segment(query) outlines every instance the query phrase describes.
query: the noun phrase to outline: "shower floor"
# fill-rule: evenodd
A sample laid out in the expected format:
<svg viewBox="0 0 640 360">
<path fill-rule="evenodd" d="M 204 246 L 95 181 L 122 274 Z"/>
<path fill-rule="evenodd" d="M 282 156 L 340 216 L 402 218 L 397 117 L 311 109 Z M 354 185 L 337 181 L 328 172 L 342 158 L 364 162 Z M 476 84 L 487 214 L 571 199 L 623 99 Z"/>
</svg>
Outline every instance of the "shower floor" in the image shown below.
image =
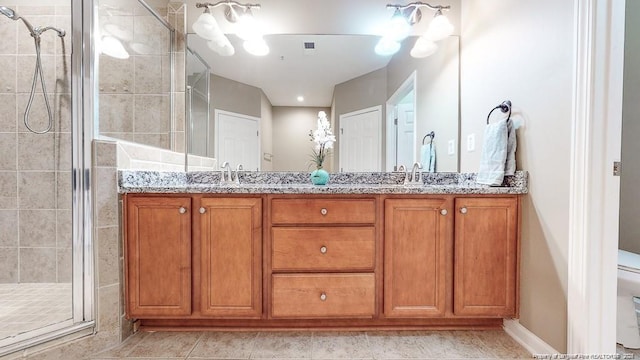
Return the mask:
<svg viewBox="0 0 640 360">
<path fill-rule="evenodd" d="M 71 283 L 23 283 L 19 284 L 0 284 L 0 339 L 6 338 L 67 320 L 72 317 L 72 288 Z"/>
</svg>

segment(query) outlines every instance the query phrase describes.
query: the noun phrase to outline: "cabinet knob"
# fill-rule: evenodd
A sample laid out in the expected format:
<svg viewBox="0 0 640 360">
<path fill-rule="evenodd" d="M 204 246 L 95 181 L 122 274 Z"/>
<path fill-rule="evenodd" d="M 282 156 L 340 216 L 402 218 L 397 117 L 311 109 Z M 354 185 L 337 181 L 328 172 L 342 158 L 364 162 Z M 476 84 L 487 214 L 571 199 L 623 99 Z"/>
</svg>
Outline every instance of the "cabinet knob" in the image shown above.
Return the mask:
<svg viewBox="0 0 640 360">
<path fill-rule="evenodd" d="M 326 208 L 322 208 L 320 212 L 322 216 L 323 214 L 323 216 L 326 215 L 327 215 L 328 211 Z"/>
<path fill-rule="evenodd" d="M 327 297 L 326 293 L 322 292 L 324 293 L 321 293 L 320 298 L 321 301 L 326 301 Z"/>
<path fill-rule="evenodd" d="M 179 213 L 181 214 L 185 214 L 187 211 L 188 210 L 184 207 L 180 207 L 179 209 Z"/>
<path fill-rule="evenodd" d="M 206 209 L 204 207 L 200 207 L 199 212 L 201 214 L 202 214 L 206 213 Z"/>
<path fill-rule="evenodd" d="M 322 254 L 326 254 L 327 252 L 327 248 L 326 246 L 322 246 L 320 249 L 320 251 Z"/>
<path fill-rule="evenodd" d="M 448 211 L 445 209 L 441 209 L 440 213 L 444 216 L 448 214 Z"/>
<path fill-rule="evenodd" d="M 465 214 L 466 214 L 468 210 L 467 209 L 466 207 L 462 207 L 461 209 L 460 207 L 460 213 Z"/>
</svg>

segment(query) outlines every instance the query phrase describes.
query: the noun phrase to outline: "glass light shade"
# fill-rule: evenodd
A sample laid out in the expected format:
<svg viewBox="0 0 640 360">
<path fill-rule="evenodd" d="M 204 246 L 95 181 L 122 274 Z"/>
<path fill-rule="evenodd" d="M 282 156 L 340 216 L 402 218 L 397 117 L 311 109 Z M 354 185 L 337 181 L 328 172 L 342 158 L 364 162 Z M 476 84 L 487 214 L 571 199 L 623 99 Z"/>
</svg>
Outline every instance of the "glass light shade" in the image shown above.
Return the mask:
<svg viewBox="0 0 640 360">
<path fill-rule="evenodd" d="M 389 56 L 394 54 L 399 51 L 401 46 L 400 42 L 394 40 L 386 37 L 382 37 L 377 44 L 374 49 L 376 54 L 383 56 Z"/>
<path fill-rule="evenodd" d="M 262 34 L 259 30 L 259 26 L 257 22 L 250 11 L 249 9 L 245 13 L 238 17 L 236 28 L 236 35 L 243 40 L 248 41 L 256 40 L 262 36 Z"/>
<path fill-rule="evenodd" d="M 264 56 L 268 54 L 270 50 L 264 39 L 260 38 L 246 41 L 243 44 L 244 49 L 250 54 L 256 56 Z"/>
<path fill-rule="evenodd" d="M 102 36 L 100 43 L 100 52 L 108 56 L 119 59 L 129 59 L 129 54 L 126 50 L 121 42 L 117 39 L 111 36 Z"/>
<path fill-rule="evenodd" d="M 414 45 L 414 46 L 410 52 L 410 55 L 415 58 L 422 58 L 427 57 L 433 54 L 437 51 L 438 47 L 436 43 L 427 38 L 420 36 Z"/>
<path fill-rule="evenodd" d="M 452 34 L 454 30 L 454 26 L 450 22 L 446 16 L 437 13 L 435 17 L 432 20 L 424 36 L 433 41 L 439 41 Z"/>
<path fill-rule="evenodd" d="M 395 13 L 389 22 L 386 30 L 384 36 L 399 42 L 403 40 L 408 37 L 411 31 L 411 26 L 409 23 L 407 18 L 401 13 L 399 9 L 396 9 Z"/>
<path fill-rule="evenodd" d="M 234 48 L 227 38 L 223 36 L 223 37 L 216 40 L 212 40 L 207 42 L 209 48 L 217 53 L 221 56 L 231 56 L 235 54 L 235 50 Z"/>
<path fill-rule="evenodd" d="M 217 37 L 222 33 L 217 22 L 213 16 L 209 13 L 205 12 L 199 16 L 192 26 L 192 28 L 197 35 L 204 39 L 209 40 L 213 40 Z"/>
</svg>

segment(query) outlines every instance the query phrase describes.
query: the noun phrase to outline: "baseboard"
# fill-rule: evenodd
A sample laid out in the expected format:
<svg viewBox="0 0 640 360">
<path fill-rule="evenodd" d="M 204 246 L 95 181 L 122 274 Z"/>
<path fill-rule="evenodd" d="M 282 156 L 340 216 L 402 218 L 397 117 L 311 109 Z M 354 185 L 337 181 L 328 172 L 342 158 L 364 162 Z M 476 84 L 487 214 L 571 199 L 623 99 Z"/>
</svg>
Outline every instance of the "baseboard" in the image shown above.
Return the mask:
<svg viewBox="0 0 640 360">
<path fill-rule="evenodd" d="M 503 323 L 505 332 L 532 354 L 558 354 L 560 353 L 522 325 L 515 319 L 505 319 Z"/>
</svg>

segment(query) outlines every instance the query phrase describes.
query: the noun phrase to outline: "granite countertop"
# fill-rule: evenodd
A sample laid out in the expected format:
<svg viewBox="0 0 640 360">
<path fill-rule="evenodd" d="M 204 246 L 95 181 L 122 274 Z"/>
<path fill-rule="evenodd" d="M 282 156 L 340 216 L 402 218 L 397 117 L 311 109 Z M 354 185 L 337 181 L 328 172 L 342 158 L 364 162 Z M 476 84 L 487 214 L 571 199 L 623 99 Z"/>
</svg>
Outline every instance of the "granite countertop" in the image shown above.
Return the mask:
<svg viewBox="0 0 640 360">
<path fill-rule="evenodd" d="M 475 183 L 476 173 L 423 173 L 422 184 L 414 185 L 403 185 L 404 173 L 395 172 L 385 173 L 340 173 L 332 174 L 328 185 L 311 185 L 308 172 L 239 172 L 240 184 L 220 184 L 220 171 L 200 172 L 174 172 L 119 170 L 118 175 L 118 193 L 205 193 L 228 194 L 526 194 L 528 190 L 528 172 L 519 170 L 512 176 L 506 176 L 502 186 L 493 187 Z"/>
</svg>

